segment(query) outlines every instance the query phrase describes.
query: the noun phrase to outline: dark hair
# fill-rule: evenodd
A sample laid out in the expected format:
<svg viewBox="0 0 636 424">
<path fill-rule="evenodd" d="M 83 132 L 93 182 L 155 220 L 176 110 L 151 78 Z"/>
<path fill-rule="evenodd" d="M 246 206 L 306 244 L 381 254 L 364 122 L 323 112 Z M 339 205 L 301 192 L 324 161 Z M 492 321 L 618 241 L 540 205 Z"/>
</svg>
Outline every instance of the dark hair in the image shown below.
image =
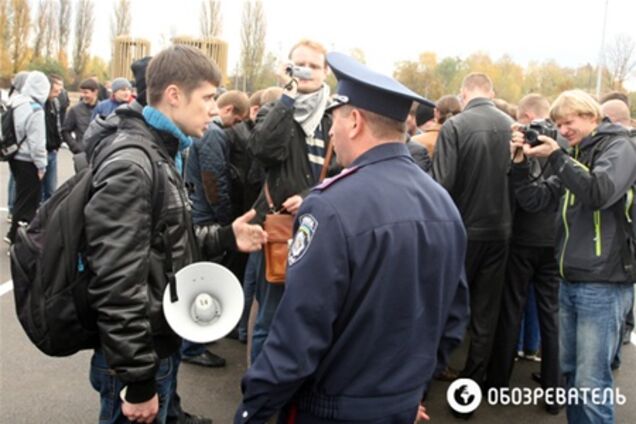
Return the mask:
<svg viewBox="0 0 636 424">
<path fill-rule="evenodd" d="M 419 103 L 417 106 L 415 113 L 416 124 L 418 127 L 429 121 L 434 118 L 434 107 L 424 104 Z"/>
<path fill-rule="evenodd" d="M 208 82 L 218 87 L 223 77 L 217 65 L 199 50 L 189 46 L 176 45 L 165 49 L 151 59 L 146 72 L 147 96 L 149 105 L 155 105 L 160 102 L 166 88 L 172 84 L 177 85 L 188 97 L 202 82 Z"/>
<path fill-rule="evenodd" d="M 610 100 L 619 100 L 625 103 L 628 107 L 630 106 L 629 99 L 628 95 L 622 92 L 618 91 L 614 91 L 604 94 L 600 101 L 600 105 Z"/>
<path fill-rule="evenodd" d="M 98 84 L 95 80 L 91 79 L 85 79 L 80 83 L 79 88 L 81 89 L 95 91 L 99 89 L 99 85 Z"/>
<path fill-rule="evenodd" d="M 49 81 L 51 84 L 52 85 L 54 83 L 63 83 L 63 79 L 60 75 L 56 74 L 49 74 L 48 77 Z"/>
<path fill-rule="evenodd" d="M 461 104 L 458 99 L 455 95 L 445 95 L 438 100 L 436 104 L 436 108 L 438 112 L 439 116 L 438 124 L 442 124 L 448 119 L 455 115 L 460 113 L 462 109 Z"/>
</svg>

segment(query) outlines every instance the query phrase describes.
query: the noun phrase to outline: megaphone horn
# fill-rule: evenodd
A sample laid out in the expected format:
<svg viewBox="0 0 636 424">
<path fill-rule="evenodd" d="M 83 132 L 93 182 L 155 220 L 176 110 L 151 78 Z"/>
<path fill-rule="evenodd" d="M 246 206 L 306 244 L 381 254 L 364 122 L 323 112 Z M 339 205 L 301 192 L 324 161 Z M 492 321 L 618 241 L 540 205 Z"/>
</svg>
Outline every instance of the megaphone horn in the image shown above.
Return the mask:
<svg viewBox="0 0 636 424">
<path fill-rule="evenodd" d="M 243 313 L 244 303 L 243 291 L 238 280 L 231 271 L 221 265 L 210 262 L 199 262 L 188 265 L 175 274 L 175 292 L 171 293 L 171 285 L 166 286 L 163 298 L 163 306 L 164 314 L 169 325 L 178 335 L 187 340 L 198 343 L 208 343 L 222 338 L 229 334 L 239 321 Z"/>
</svg>

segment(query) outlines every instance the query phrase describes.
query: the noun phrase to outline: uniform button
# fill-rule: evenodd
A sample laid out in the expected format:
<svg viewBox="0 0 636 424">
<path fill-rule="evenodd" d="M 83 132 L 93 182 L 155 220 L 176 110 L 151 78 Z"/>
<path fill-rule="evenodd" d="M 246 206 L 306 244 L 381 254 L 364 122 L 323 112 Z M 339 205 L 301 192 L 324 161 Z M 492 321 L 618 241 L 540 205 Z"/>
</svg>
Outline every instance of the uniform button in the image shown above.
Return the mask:
<svg viewBox="0 0 636 424">
<path fill-rule="evenodd" d="M 248 416 L 248 412 L 246 411 L 244 411 L 242 415 L 243 418 L 247 418 Z"/>
</svg>

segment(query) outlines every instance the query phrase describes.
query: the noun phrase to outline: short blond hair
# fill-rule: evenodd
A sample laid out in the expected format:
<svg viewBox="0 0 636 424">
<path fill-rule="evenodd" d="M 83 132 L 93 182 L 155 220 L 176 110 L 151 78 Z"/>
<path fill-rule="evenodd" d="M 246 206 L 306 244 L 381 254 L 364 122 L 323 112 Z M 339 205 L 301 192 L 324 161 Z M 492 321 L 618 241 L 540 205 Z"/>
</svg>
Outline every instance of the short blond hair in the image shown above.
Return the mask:
<svg viewBox="0 0 636 424">
<path fill-rule="evenodd" d="M 290 60 L 293 53 L 297 48 L 302 46 L 311 49 L 320 54 L 322 54 L 325 59 L 324 63 L 324 67 L 327 68 L 326 54 L 327 56 L 327 49 L 319 42 L 308 39 L 302 39 L 298 42 L 290 49 L 288 57 Z"/>
<path fill-rule="evenodd" d="M 517 116 L 515 119 L 520 115 L 527 112 L 532 112 L 535 116 L 539 116 L 543 117 L 548 116 L 550 108 L 550 104 L 548 100 L 543 96 L 534 92 L 523 97 L 519 102 L 517 112 Z"/>
<path fill-rule="evenodd" d="M 599 124 L 603 117 L 600 106 L 597 100 L 585 91 L 578 89 L 566 91 L 560 94 L 552 104 L 550 110 L 550 118 L 555 122 L 570 115 L 575 115 L 583 117 L 593 117 Z"/>
<path fill-rule="evenodd" d="M 462 83 L 462 88 L 468 91 L 472 91 L 479 90 L 485 92 L 489 92 L 493 90 L 493 84 L 491 79 L 485 73 L 474 72 L 467 75 L 464 79 Z"/>
<path fill-rule="evenodd" d="M 249 99 L 245 93 L 237 90 L 231 90 L 224 93 L 218 98 L 217 103 L 218 108 L 222 108 L 228 105 L 233 105 L 234 113 L 239 116 L 246 116 L 248 113 L 250 105 L 249 104 Z"/>
</svg>

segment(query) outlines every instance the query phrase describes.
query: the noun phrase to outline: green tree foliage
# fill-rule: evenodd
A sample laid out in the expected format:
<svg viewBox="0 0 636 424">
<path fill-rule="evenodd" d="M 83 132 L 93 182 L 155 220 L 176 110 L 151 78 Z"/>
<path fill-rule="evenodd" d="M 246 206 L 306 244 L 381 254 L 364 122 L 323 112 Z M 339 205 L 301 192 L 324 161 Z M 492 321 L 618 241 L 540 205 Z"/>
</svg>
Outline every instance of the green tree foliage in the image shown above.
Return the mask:
<svg viewBox="0 0 636 424">
<path fill-rule="evenodd" d="M 56 74 L 62 76 L 66 85 L 71 82 L 69 79 L 68 69 L 63 66 L 59 61 L 54 58 L 50 57 L 40 57 L 29 62 L 28 71 L 38 70 L 46 74 Z"/>
</svg>

